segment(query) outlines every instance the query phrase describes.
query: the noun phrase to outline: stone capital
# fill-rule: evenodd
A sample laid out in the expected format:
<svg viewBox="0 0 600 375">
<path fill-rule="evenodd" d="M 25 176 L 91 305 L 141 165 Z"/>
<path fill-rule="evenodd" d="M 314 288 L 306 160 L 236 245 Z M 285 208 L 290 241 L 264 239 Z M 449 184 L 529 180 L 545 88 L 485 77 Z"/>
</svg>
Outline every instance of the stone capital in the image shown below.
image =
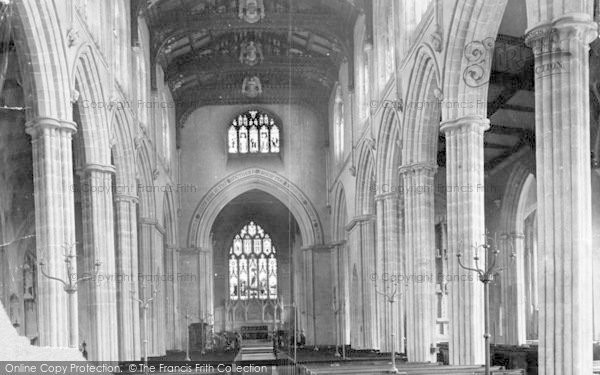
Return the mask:
<svg viewBox="0 0 600 375">
<path fill-rule="evenodd" d="M 144 217 L 140 217 L 139 220 L 139 222 L 141 225 L 145 225 L 154 226 L 158 224 L 158 220 L 155 218 Z"/>
<path fill-rule="evenodd" d="M 403 165 L 398 168 L 398 173 L 401 175 L 405 175 L 410 173 L 417 174 L 424 174 L 428 176 L 433 177 L 437 171 L 438 165 L 431 163 L 412 163 L 414 164 Z"/>
<path fill-rule="evenodd" d="M 55 129 L 60 130 L 66 133 L 72 134 L 77 131 L 77 126 L 75 122 L 69 120 L 65 120 L 48 117 L 37 117 L 26 123 L 26 133 L 34 137 L 40 134 L 43 130 L 48 129 Z"/>
<path fill-rule="evenodd" d="M 338 240 L 340 241 L 335 241 L 330 243 L 330 246 L 333 248 L 339 248 L 343 247 L 346 243 L 348 241 L 344 240 Z"/>
<path fill-rule="evenodd" d="M 116 168 L 112 165 L 105 165 L 97 163 L 90 163 L 81 168 L 81 172 L 86 173 L 97 172 L 95 173 L 102 174 L 111 174 L 111 175 L 116 173 Z"/>
<path fill-rule="evenodd" d="M 580 13 L 575 13 L 562 16 L 550 22 L 538 25 L 526 31 L 525 43 L 532 48 L 535 57 L 551 54 L 570 54 L 572 52 L 571 41 L 577 41 L 586 46 L 594 40 L 598 36 L 597 25 L 588 14 Z"/>
<path fill-rule="evenodd" d="M 382 193 L 375 195 L 375 201 L 383 201 L 390 200 L 399 199 L 399 194 L 397 191 L 394 191 L 390 192 Z"/>
<path fill-rule="evenodd" d="M 474 115 L 472 116 L 467 116 L 456 119 L 444 121 L 441 124 L 440 130 L 447 135 L 457 131 L 468 130 L 476 131 L 482 133 L 490 128 L 490 123 L 489 119 Z"/>
<path fill-rule="evenodd" d="M 332 248 L 336 247 L 332 244 L 321 244 L 319 245 L 315 245 L 304 247 L 301 248 L 302 251 L 324 252 L 329 252 Z"/>
<path fill-rule="evenodd" d="M 114 197 L 115 200 L 120 203 L 129 203 L 136 204 L 139 202 L 139 198 L 136 196 L 125 194 L 115 194 Z"/>
</svg>

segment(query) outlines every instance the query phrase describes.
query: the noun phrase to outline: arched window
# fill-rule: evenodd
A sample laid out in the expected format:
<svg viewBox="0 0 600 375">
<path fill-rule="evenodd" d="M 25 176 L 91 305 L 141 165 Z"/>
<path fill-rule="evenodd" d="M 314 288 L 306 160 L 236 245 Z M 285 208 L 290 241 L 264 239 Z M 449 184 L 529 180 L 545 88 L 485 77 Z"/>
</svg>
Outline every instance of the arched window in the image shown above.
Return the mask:
<svg viewBox="0 0 600 375">
<path fill-rule="evenodd" d="M 234 237 L 229 253 L 229 280 L 230 300 L 266 299 L 277 299 L 277 267 L 276 250 L 269 235 L 258 225 L 251 221 Z"/>
<path fill-rule="evenodd" d="M 344 104 L 342 94 L 341 86 L 338 84 L 336 92 L 334 103 L 333 117 L 334 127 L 334 153 L 337 160 L 341 160 L 344 150 L 343 148 L 344 144 Z"/>
<path fill-rule="evenodd" d="M 363 109 L 362 114 L 363 118 L 367 118 L 370 114 L 371 107 L 370 98 L 370 81 L 369 58 L 369 52 L 372 47 L 369 42 L 365 41 L 365 51 L 363 52 L 362 71 L 362 89 L 363 103 L 362 101 Z"/>
<path fill-rule="evenodd" d="M 271 154 L 280 152 L 280 130 L 274 119 L 267 114 L 256 110 L 252 110 L 239 115 L 231 123 L 228 130 L 228 154 Z"/>
<path fill-rule="evenodd" d="M 170 99 L 164 91 L 162 94 L 162 100 L 163 106 L 161 116 L 162 120 L 161 125 L 162 151 L 162 155 L 165 162 L 167 168 L 170 168 L 171 158 L 171 135 L 169 130 L 170 116 L 170 111 L 166 103 L 170 103 Z"/>
<path fill-rule="evenodd" d="M 519 261 L 523 263 L 523 273 L 524 279 L 522 284 L 524 288 L 525 310 L 525 336 L 526 340 L 534 341 L 538 339 L 539 306 L 538 297 L 538 280 L 537 260 L 538 256 L 537 241 L 537 199 L 536 180 L 534 175 L 530 174 L 525 181 L 520 198 L 517 213 L 518 217 L 517 229 L 522 232 L 523 238 L 523 248 L 522 254 L 517 254 Z"/>
<path fill-rule="evenodd" d="M 385 53 L 384 57 L 385 65 L 385 81 L 387 81 L 394 71 L 395 65 L 394 56 L 395 52 L 394 35 L 395 35 L 393 18 L 394 12 L 393 2 L 385 2 L 384 14 L 386 26 L 386 30 L 384 32 L 384 43 Z"/>
</svg>

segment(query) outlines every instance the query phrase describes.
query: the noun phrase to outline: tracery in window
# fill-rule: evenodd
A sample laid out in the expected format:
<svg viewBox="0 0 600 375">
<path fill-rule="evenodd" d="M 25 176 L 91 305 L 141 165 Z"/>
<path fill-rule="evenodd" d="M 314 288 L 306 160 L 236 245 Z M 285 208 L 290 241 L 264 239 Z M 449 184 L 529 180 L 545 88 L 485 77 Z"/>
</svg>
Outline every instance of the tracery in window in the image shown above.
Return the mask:
<svg viewBox="0 0 600 375">
<path fill-rule="evenodd" d="M 229 253 L 229 280 L 230 300 L 266 299 L 277 299 L 277 267 L 276 250 L 269 235 L 258 225 L 251 221 L 234 237 Z"/>
<path fill-rule="evenodd" d="M 274 120 L 268 114 L 253 110 L 239 115 L 232 122 L 228 130 L 228 153 L 233 154 L 244 154 L 248 153 L 255 154 L 262 153 L 260 154 L 280 153 L 280 131 Z"/>
<path fill-rule="evenodd" d="M 395 47 L 394 44 L 394 26 L 393 17 L 394 11 L 392 2 L 386 3 L 385 13 L 386 24 L 385 39 L 385 63 L 386 81 L 393 74 L 395 65 L 394 56 Z"/>
<path fill-rule="evenodd" d="M 170 167 L 171 157 L 171 141 L 169 129 L 169 122 L 170 114 L 169 109 L 164 106 L 161 113 L 162 119 L 161 127 L 162 149 L 162 155 L 165 162 L 168 168 Z M 164 92 L 162 96 L 163 103 L 168 103 L 169 99 Z"/>
<path fill-rule="evenodd" d="M 342 95 L 341 87 L 342 86 L 338 85 L 336 91 L 334 103 L 333 117 L 334 127 L 333 131 L 334 135 L 334 151 L 336 159 L 340 160 L 343 155 L 344 129 L 344 105 Z"/>
<path fill-rule="evenodd" d="M 363 103 L 362 101 L 363 109 L 362 114 L 363 118 L 367 118 L 370 114 L 371 107 L 370 98 L 370 81 L 369 60 L 369 56 L 370 44 L 365 40 L 365 51 L 363 52 L 362 71 L 362 89 Z"/>
</svg>

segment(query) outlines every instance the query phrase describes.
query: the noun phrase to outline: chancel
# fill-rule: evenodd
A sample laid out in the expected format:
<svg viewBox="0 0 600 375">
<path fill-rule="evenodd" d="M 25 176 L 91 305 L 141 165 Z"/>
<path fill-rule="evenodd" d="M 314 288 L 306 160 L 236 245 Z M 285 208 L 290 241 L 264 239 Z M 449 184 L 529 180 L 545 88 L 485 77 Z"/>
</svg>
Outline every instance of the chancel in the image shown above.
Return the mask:
<svg viewBox="0 0 600 375">
<path fill-rule="evenodd" d="M 124 373 L 188 371 L 290 374 L 600 374 L 600 83 L 599 0 L 0 0 L 0 358 L 21 372 L 43 364 Z"/>
</svg>

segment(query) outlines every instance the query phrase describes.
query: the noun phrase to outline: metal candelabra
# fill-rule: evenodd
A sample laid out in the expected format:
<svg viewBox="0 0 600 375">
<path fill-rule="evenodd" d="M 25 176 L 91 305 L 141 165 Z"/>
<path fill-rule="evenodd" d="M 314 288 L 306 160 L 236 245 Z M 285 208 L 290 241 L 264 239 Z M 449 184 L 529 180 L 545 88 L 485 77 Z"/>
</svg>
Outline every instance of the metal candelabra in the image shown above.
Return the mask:
<svg viewBox="0 0 600 375">
<path fill-rule="evenodd" d="M 63 256 L 67 271 L 67 280 L 54 276 L 50 275 L 44 270 L 45 264 L 42 259 L 39 263 L 41 274 L 48 279 L 57 281 L 63 284 L 64 290 L 68 295 L 69 313 L 69 328 L 70 332 L 69 339 L 69 346 L 72 348 L 78 348 L 78 329 L 77 306 L 75 299 L 75 293 L 77 292 L 79 284 L 97 277 L 101 263 L 98 259 L 94 264 L 94 274 L 79 278 L 75 269 L 76 263 L 76 252 L 72 250 L 75 248 L 76 244 L 66 245 L 63 246 L 65 251 Z"/>
<path fill-rule="evenodd" d="M 142 316 L 144 328 L 142 340 L 143 344 L 144 351 L 143 355 L 144 361 L 144 368 L 146 373 L 148 366 L 148 326 L 147 311 L 150 307 L 151 303 L 156 299 L 157 292 L 153 285 L 151 289 L 151 297 L 147 298 L 145 296 L 145 290 L 146 286 L 144 281 L 141 286 L 142 292 L 142 298 L 137 298 L 135 294 L 135 290 L 131 289 L 131 298 L 139 304 L 143 312 Z"/>
<path fill-rule="evenodd" d="M 195 316 L 188 313 L 187 308 L 184 315 L 184 316 L 186 323 L 186 354 L 185 361 L 191 361 L 190 355 L 190 351 L 189 340 L 190 339 L 189 334 L 189 319 L 195 317 Z"/>
<path fill-rule="evenodd" d="M 485 355 L 485 374 L 490 375 L 490 341 L 491 335 L 489 331 L 490 318 L 489 317 L 489 285 L 494 279 L 505 268 L 497 266 L 497 257 L 500 252 L 498 248 L 498 236 L 495 234 L 493 238 L 486 235 L 484 244 L 472 246 L 473 250 L 473 259 L 476 267 L 470 267 L 462 263 L 462 252 L 457 253 L 457 259 L 460 267 L 468 271 L 475 272 L 478 276 L 484 287 L 484 325 Z M 479 252 L 480 247 L 484 253 L 483 265 L 480 268 L 479 261 L 480 261 Z M 509 240 L 508 242 L 511 246 L 511 259 L 515 260 L 515 253 Z"/>
<path fill-rule="evenodd" d="M 298 308 L 295 302 L 293 302 L 292 305 L 294 309 L 294 320 L 293 340 L 294 357 L 293 355 L 294 367 L 297 363 L 297 338 L 298 318 Z"/>
<path fill-rule="evenodd" d="M 394 312 L 393 311 L 393 305 L 396 301 L 396 297 L 399 293 L 398 288 L 398 284 L 395 282 L 391 282 L 391 291 L 381 292 L 377 290 L 377 285 L 375 285 L 375 292 L 385 297 L 386 302 L 390 303 L 390 311 Z M 391 350 L 391 361 L 392 367 L 389 372 L 397 374 L 400 373 L 396 365 L 395 352 L 395 319 L 391 319 L 392 321 L 391 334 L 391 341 L 392 345 Z"/>
<path fill-rule="evenodd" d="M 343 300 L 339 303 L 337 300 L 334 293 L 334 301 L 332 301 L 332 310 L 334 314 L 335 318 L 335 324 L 336 332 L 335 330 L 336 339 L 336 343 L 335 352 L 334 356 L 339 358 L 340 357 L 345 360 L 346 359 L 345 346 L 344 342 L 342 344 L 342 354 L 340 354 L 339 349 L 339 333 L 340 333 L 338 316 L 342 311 L 344 304 Z"/>
</svg>

